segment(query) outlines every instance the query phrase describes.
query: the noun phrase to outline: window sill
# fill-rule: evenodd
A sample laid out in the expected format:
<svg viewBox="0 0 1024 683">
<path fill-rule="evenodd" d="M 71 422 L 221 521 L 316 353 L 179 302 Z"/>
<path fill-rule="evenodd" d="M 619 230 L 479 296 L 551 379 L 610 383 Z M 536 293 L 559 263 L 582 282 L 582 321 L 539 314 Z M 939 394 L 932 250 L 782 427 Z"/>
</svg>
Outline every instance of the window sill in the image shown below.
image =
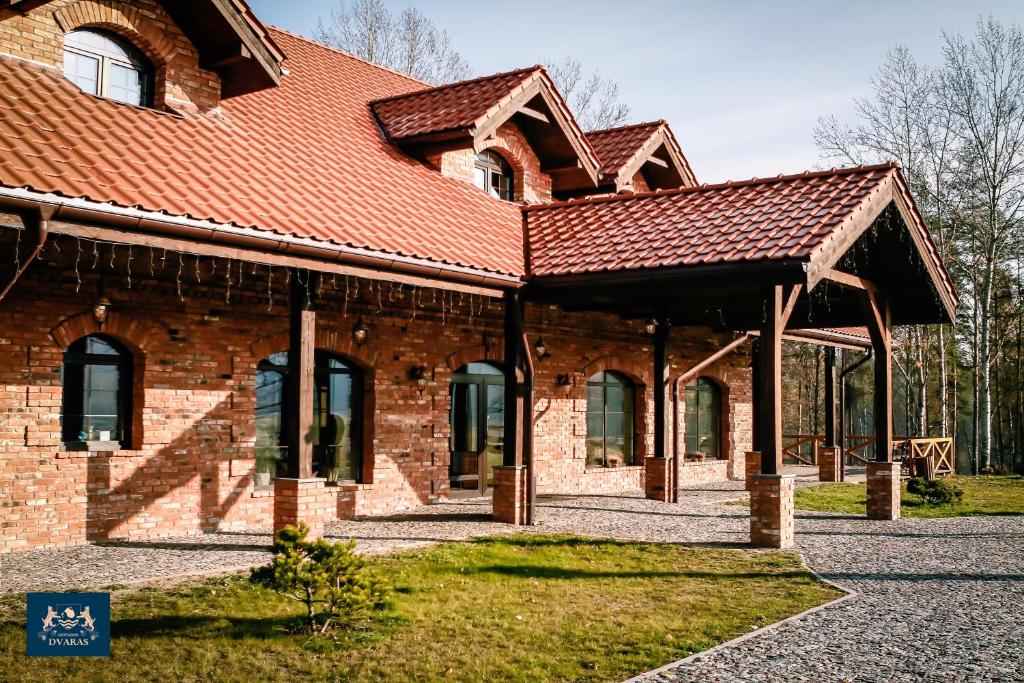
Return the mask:
<svg viewBox="0 0 1024 683">
<path fill-rule="evenodd" d="M 644 470 L 644 466 L 640 465 L 603 466 L 592 466 L 588 465 L 585 469 L 585 473 L 593 473 L 613 471 L 623 471 Z"/>
<path fill-rule="evenodd" d="M 62 450 L 72 452 L 107 452 L 124 450 L 120 442 L 108 441 L 77 441 L 73 442 L 65 442 Z"/>
<path fill-rule="evenodd" d="M 60 459 L 85 458 L 92 458 L 102 456 L 125 458 L 143 455 L 145 451 L 126 448 L 116 442 L 75 442 L 60 444 L 55 456 Z"/>
</svg>

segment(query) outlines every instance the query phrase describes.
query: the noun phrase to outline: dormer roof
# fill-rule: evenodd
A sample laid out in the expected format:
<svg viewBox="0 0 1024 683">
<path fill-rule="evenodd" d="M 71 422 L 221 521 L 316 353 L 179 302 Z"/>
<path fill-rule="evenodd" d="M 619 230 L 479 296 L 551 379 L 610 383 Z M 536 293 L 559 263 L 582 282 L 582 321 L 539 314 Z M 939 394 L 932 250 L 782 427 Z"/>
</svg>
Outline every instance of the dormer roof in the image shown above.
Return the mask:
<svg viewBox="0 0 1024 683">
<path fill-rule="evenodd" d="M 691 187 L 697 184 L 696 178 L 667 122 L 660 120 L 591 131 L 586 134 L 601 162 L 599 177 L 602 186 L 613 185 L 615 193 L 624 189 L 631 183 L 636 173 L 643 173 L 650 189 L 666 189 L 680 187 Z"/>
<path fill-rule="evenodd" d="M 551 175 L 554 192 L 578 186 L 597 187 L 599 161 L 591 146 L 543 67 L 535 66 L 441 86 L 425 88 L 375 101 L 370 105 L 389 140 L 414 156 L 469 146 L 481 150 L 488 138 L 505 122 L 513 119 L 542 163 L 542 171 Z"/>
<path fill-rule="evenodd" d="M 221 78 L 222 98 L 228 98 L 260 90 L 277 85 L 281 76 L 282 63 L 285 56 L 269 32 L 243 0 L 196 0 L 188 2 L 170 1 L 160 3 L 200 54 L 200 67 L 216 72 Z M 0 0 L 0 10 L 25 13 L 46 4 L 48 0 Z"/>
</svg>

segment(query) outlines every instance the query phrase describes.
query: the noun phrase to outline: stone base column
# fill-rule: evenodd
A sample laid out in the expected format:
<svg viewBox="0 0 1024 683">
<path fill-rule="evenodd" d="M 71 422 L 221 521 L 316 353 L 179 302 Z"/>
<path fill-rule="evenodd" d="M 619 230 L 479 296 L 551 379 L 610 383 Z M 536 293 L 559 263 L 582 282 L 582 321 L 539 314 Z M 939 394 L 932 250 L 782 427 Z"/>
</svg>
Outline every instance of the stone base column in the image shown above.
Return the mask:
<svg viewBox="0 0 1024 683">
<path fill-rule="evenodd" d="M 494 483 L 492 499 L 492 516 L 495 521 L 506 523 L 518 526 L 526 524 L 527 496 L 527 489 L 526 468 L 522 466 L 499 466 L 492 469 Z"/>
<path fill-rule="evenodd" d="M 279 478 L 274 481 L 274 532 L 286 526 L 295 526 L 304 521 L 309 528 L 309 538 L 314 539 L 323 535 L 326 521 L 335 517 L 331 506 L 337 504 L 325 486 L 325 479 L 321 478 L 298 479 L 290 478 Z"/>
<path fill-rule="evenodd" d="M 761 472 L 761 453 L 757 451 L 748 451 L 745 455 L 745 487 L 747 491 L 753 491 L 753 477 Z"/>
<path fill-rule="evenodd" d="M 875 520 L 894 520 L 900 518 L 901 490 L 900 462 L 869 462 L 866 467 L 867 489 L 867 518 Z"/>
<path fill-rule="evenodd" d="M 750 532 L 751 544 L 756 547 L 779 548 L 788 548 L 794 545 L 794 503 L 795 475 L 786 475 L 756 474 L 752 476 Z"/>
<path fill-rule="evenodd" d="M 645 498 L 665 502 L 671 502 L 671 467 L 673 459 L 669 458 L 647 457 L 645 461 Z"/>
<path fill-rule="evenodd" d="M 818 446 L 816 450 L 816 456 L 819 474 L 819 481 L 824 482 L 839 482 L 843 480 L 843 466 L 839 447 L 830 447 Z"/>
</svg>

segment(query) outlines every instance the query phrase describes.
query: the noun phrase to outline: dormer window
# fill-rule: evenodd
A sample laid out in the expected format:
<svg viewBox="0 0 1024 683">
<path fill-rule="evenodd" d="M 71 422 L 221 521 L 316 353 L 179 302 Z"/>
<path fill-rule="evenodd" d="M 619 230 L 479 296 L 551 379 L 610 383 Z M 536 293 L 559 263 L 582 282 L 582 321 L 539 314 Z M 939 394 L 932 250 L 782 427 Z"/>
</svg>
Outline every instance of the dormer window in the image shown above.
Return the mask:
<svg viewBox="0 0 1024 683">
<path fill-rule="evenodd" d="M 107 32 L 89 29 L 71 31 L 64 36 L 64 75 L 85 92 L 94 95 L 137 106 L 151 106 L 152 100 L 153 68 L 151 64 L 139 50 L 126 40 Z"/>
<path fill-rule="evenodd" d="M 477 155 L 474 171 L 474 185 L 487 192 L 492 196 L 503 200 L 510 201 L 514 200 L 514 179 L 511 167 L 500 155 L 494 152 L 485 150 Z"/>
</svg>

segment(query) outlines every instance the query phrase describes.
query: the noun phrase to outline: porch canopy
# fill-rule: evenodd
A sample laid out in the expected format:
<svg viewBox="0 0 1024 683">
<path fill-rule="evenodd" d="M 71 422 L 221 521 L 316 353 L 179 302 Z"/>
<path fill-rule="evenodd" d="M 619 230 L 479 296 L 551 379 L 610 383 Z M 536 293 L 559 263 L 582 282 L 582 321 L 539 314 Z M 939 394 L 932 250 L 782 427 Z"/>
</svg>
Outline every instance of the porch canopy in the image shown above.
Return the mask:
<svg viewBox="0 0 1024 683">
<path fill-rule="evenodd" d="M 891 461 L 891 330 L 893 325 L 950 323 L 958 301 L 950 279 L 896 164 L 884 164 L 674 190 L 585 199 L 531 207 L 525 211 L 528 281 L 525 298 L 560 305 L 569 310 L 611 312 L 627 317 L 656 320 L 654 347 L 655 384 L 665 380 L 665 340 L 672 327 L 707 325 L 720 330 L 760 334 L 755 395 L 763 474 L 781 473 L 781 341 L 787 333 L 830 342 L 836 328 L 866 326 L 875 352 L 877 460 Z M 655 455 L 664 457 L 664 407 L 655 404 Z"/>
</svg>

